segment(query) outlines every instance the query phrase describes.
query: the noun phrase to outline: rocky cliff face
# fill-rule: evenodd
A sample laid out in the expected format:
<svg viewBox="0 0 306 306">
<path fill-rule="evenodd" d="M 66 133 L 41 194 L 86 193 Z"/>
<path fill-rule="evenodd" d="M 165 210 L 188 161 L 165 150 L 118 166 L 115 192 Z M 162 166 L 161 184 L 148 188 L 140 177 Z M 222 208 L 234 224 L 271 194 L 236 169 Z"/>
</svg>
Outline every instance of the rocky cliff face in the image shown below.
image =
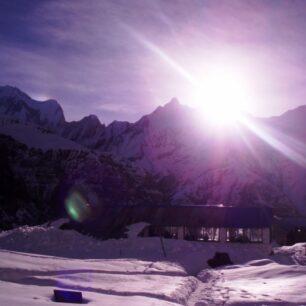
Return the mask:
<svg viewBox="0 0 306 306">
<path fill-rule="evenodd" d="M 92 115 L 75 122 L 66 122 L 60 107 L 56 101 L 57 107 L 48 112 L 49 107 L 41 106 L 50 103 L 33 101 L 30 97 L 16 89 L 12 90 L 14 94 L 3 94 L 11 88 L 0 89 L 0 133 L 11 136 L 16 142 L 14 146 L 28 145 L 23 149 L 16 149 L 19 154 L 17 160 L 11 160 L 10 165 L 28 163 L 33 160 L 29 152 L 39 152 L 41 161 L 31 168 L 40 173 L 35 179 L 38 185 L 45 183 L 39 188 L 45 192 L 44 200 L 50 198 L 60 182 L 58 178 L 71 175 L 91 181 L 96 180 L 93 186 L 99 186 L 105 168 L 109 163 L 117 166 L 108 170 L 116 177 L 129 177 L 123 182 L 134 181 L 132 185 L 109 179 L 109 203 L 113 205 L 120 203 L 127 204 L 156 203 L 169 204 L 215 204 L 251 206 L 262 205 L 273 207 L 278 213 L 291 214 L 306 212 L 306 191 L 304 187 L 306 176 L 306 156 L 305 135 L 306 110 L 304 106 L 280 116 L 267 119 L 257 119 L 247 116 L 245 122 L 222 130 L 210 125 L 192 109 L 182 105 L 175 99 L 163 107 L 159 107 L 152 113 L 143 117 L 137 123 L 114 122 L 107 126 L 102 125 L 98 118 Z M 135 194 L 121 201 L 116 200 L 118 188 L 122 194 Z M 5 170 L 16 176 L 19 170 L 15 167 Z M 29 171 L 22 174 L 26 181 L 31 176 Z M 104 199 L 105 195 L 95 187 L 96 192 Z M 9 157 L 17 154 L 13 148 L 11 153 L 6 153 Z M 33 196 L 28 195 L 23 203 L 29 202 Z M 60 173 L 52 173 L 58 168 L 60 164 Z M 24 187 L 25 195 L 30 188 Z M 105 159 L 101 165 L 100 157 Z M 50 157 L 53 162 L 48 165 Z M 2 152 L 6 145 L 2 145 Z"/>
</svg>

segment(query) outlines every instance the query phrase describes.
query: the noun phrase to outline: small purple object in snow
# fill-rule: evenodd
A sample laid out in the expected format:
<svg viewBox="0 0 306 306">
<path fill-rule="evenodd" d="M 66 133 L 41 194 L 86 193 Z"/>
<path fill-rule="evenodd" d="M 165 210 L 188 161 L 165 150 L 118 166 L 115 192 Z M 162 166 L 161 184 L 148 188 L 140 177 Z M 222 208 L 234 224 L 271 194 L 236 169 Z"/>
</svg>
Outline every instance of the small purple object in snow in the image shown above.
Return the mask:
<svg viewBox="0 0 306 306">
<path fill-rule="evenodd" d="M 71 291 L 54 289 L 54 300 L 55 302 L 74 303 L 79 303 L 79 304 L 83 303 L 83 301 L 82 292 L 75 291 Z"/>
</svg>

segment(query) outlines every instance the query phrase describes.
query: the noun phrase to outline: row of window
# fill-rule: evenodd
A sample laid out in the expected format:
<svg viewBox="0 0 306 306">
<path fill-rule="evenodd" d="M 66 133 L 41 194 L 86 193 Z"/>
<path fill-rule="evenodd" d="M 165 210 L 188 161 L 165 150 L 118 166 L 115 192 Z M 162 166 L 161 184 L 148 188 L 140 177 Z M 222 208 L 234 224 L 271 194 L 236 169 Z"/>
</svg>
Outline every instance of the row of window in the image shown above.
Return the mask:
<svg viewBox="0 0 306 306">
<path fill-rule="evenodd" d="M 263 233 L 262 229 L 246 228 L 247 229 L 237 228 L 229 228 L 231 229 L 227 229 L 226 236 L 226 241 L 231 242 L 263 242 Z"/>
<path fill-rule="evenodd" d="M 258 243 L 263 242 L 263 233 L 262 229 L 250 228 L 226 228 L 226 242 L 256 242 Z M 192 227 L 183 227 L 183 237 L 185 240 L 202 241 L 220 241 L 220 228 Z M 179 233 L 179 227 L 175 227 L 171 226 L 167 227 L 157 227 L 149 226 L 149 236 L 161 236 L 167 238 L 178 239 Z"/>
</svg>

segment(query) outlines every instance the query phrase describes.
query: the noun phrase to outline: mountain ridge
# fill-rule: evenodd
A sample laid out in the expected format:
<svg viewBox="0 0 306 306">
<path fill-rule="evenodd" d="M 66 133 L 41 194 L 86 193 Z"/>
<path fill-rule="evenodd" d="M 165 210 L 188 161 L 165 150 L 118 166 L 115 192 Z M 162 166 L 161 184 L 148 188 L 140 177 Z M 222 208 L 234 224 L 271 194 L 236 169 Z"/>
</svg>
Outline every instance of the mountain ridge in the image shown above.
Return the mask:
<svg viewBox="0 0 306 306">
<path fill-rule="evenodd" d="M 3 99 L 3 97 L 13 97 L 11 98 L 23 97 L 24 99 L 36 102 L 42 105 L 47 103 L 56 105 L 60 110 L 63 114 L 64 118 L 65 118 L 63 110 L 61 106 L 57 100 L 53 99 L 49 99 L 42 101 L 36 100 L 32 98 L 27 94 L 18 88 L 10 85 L 4 85 L 0 87 L 0 99 Z M 303 104 L 291 109 L 289 109 L 278 115 L 274 115 L 269 117 L 254 117 L 248 114 L 247 115 L 255 119 L 262 120 L 266 121 L 267 120 L 277 119 L 291 116 L 291 115 L 295 116 L 298 112 L 302 116 L 306 116 L 306 104 Z M 168 102 L 163 105 L 159 106 L 149 114 L 144 115 L 138 119 L 135 123 L 139 122 L 143 118 L 151 115 L 161 110 L 182 107 L 191 111 L 198 111 L 184 104 L 180 103 L 178 98 L 174 97 Z M 98 122 L 102 125 L 106 127 L 118 123 L 122 124 L 127 123 L 131 124 L 126 121 L 119 121 L 115 120 L 106 125 L 102 123 L 98 116 L 94 114 L 88 114 L 78 120 L 67 121 L 65 120 L 66 123 L 70 123 L 82 121 L 87 118 L 90 118 Z"/>
<path fill-rule="evenodd" d="M 293 140 L 283 144 L 282 148 L 286 146 L 298 155 L 299 161 L 303 161 L 306 150 L 300 145 L 302 139 L 306 139 L 292 127 L 294 120 L 287 120 L 288 115 L 270 118 L 248 118 L 250 126 L 256 126 L 257 132 L 244 125 L 234 126 L 223 131 L 202 122 L 195 110 L 179 103 L 175 97 L 169 103 L 159 107 L 151 113 L 142 117 L 134 123 L 115 121 L 105 127 L 95 115 L 89 115 L 78 121 L 67 122 L 51 125 L 53 130 L 42 125 L 38 128 L 46 128 L 47 132 L 72 141 L 83 147 L 77 150 L 88 150 L 110 157 L 124 166 L 131 166 L 141 176 L 149 182 L 155 177 L 166 178 L 167 186 L 171 186 L 167 204 L 179 205 L 184 204 L 207 204 L 224 203 L 224 205 L 253 206 L 267 206 L 272 207 L 280 214 L 306 213 L 306 193 L 302 182 L 306 180 L 306 173 L 304 165 L 295 161 L 295 156 L 289 156 L 288 152 L 283 152 L 274 145 L 288 139 Z M 2 128 L 0 123 L 0 133 L 5 134 L 10 127 L 4 119 Z M 0 115 L 6 112 L 0 107 Z M 297 109 L 299 116 L 301 116 L 301 109 Z M 293 109 L 289 118 L 295 113 Z M 0 105 L 4 99 L 0 97 Z M 14 120 L 14 113 L 10 119 Z"/>
<path fill-rule="evenodd" d="M 63 111 L 60 105 L 56 100 L 50 99 L 42 102 L 33 99 L 29 96 L 20 90 L 18 88 L 6 85 L 0 87 L 0 114 L 8 116 L 17 119 L 23 123 L 34 123 L 40 126 L 48 128 L 53 129 L 65 122 L 65 119 Z"/>
</svg>

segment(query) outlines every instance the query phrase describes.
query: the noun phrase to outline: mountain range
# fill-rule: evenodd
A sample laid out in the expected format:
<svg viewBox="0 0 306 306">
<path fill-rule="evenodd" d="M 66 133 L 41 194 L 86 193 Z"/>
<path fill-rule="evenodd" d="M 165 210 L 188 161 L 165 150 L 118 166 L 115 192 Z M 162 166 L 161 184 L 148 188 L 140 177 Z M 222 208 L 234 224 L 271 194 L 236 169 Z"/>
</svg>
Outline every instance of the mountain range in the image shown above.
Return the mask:
<svg viewBox="0 0 306 306">
<path fill-rule="evenodd" d="M 269 206 L 281 215 L 301 215 L 306 213 L 306 144 L 306 106 L 301 106 L 276 117 L 266 118 L 255 118 L 246 114 L 243 120 L 225 128 L 212 125 L 203 114 L 199 115 L 198 111 L 180 103 L 174 98 L 164 106 L 160 106 L 152 113 L 144 116 L 134 123 L 115 121 L 106 126 L 94 115 L 90 115 L 78 121 L 67 122 L 60 104 L 56 100 L 36 101 L 17 88 L 3 85 L 0 89 L 0 144 L 2 183 L 0 187 L 0 219 L 5 228 L 24 223 L 33 223 L 44 220 L 57 211 L 64 196 L 72 188 L 85 188 L 90 194 L 94 194 L 96 205 L 106 204 L 113 205 L 177 205 L 186 204 L 250 206 Z"/>
</svg>

